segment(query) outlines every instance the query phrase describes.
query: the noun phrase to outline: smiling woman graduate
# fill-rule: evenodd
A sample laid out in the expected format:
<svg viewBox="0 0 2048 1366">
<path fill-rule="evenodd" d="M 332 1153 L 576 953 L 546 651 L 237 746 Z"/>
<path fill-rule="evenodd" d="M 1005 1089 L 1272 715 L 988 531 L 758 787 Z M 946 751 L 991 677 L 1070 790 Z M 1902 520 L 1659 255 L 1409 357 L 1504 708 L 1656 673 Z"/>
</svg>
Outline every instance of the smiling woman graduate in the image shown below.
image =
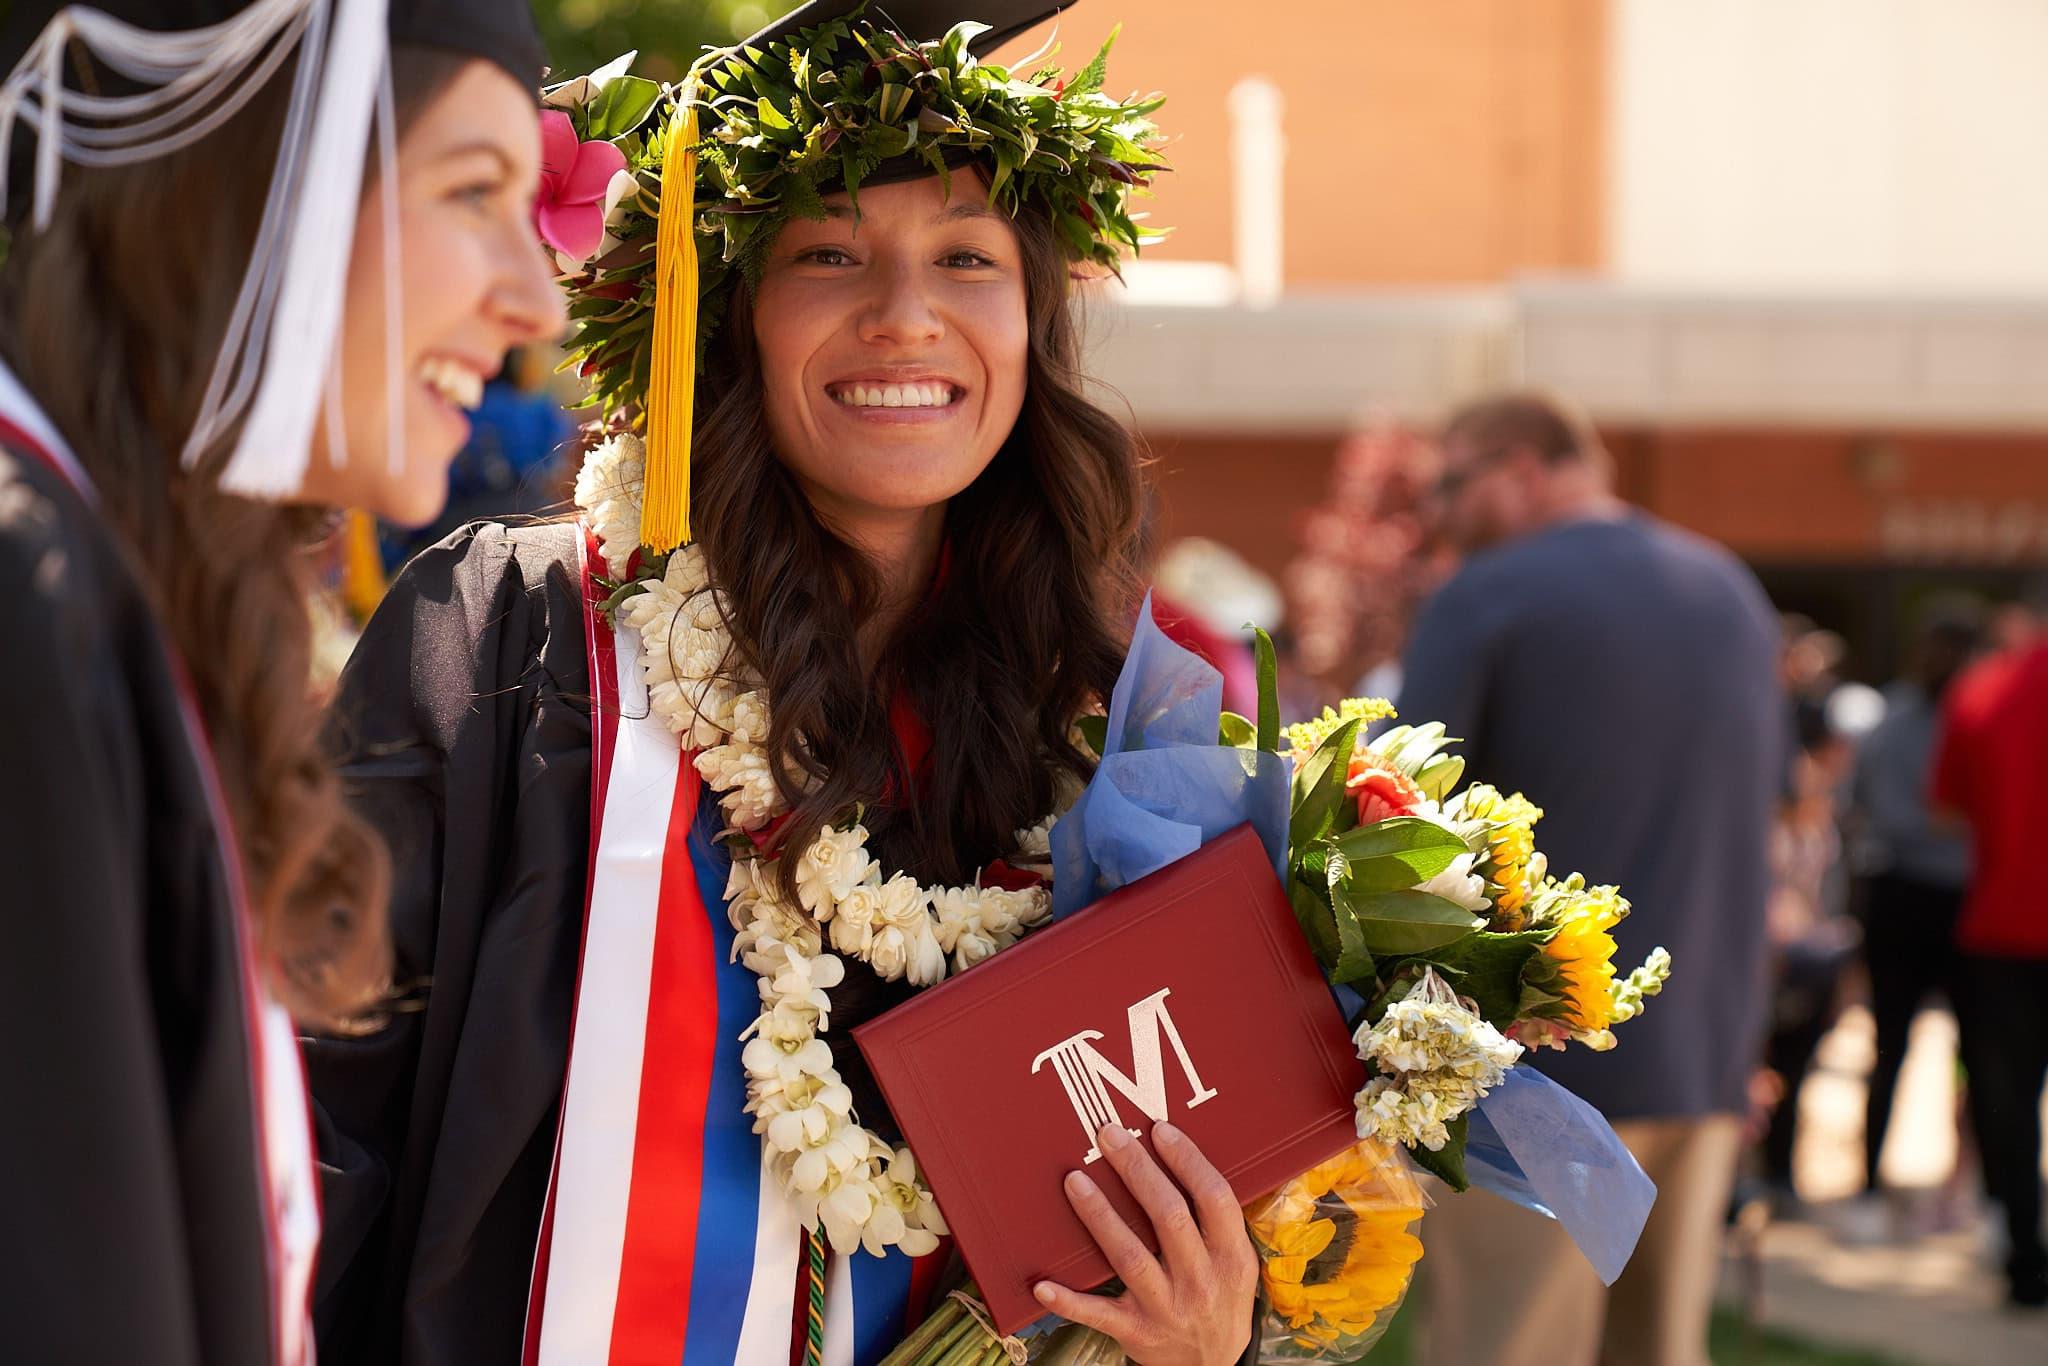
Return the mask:
<svg viewBox="0 0 2048 1366">
<path fill-rule="evenodd" d="M 310 1360 L 308 1303 L 319 1221 L 306 1103 L 290 1018 L 331 1025 L 363 1011 L 387 983 L 381 842 L 345 809 L 311 698 L 305 549 L 339 505 L 417 521 L 433 516 L 467 424 L 456 401 L 505 347 L 552 333 L 562 314 L 530 226 L 541 143 L 527 92 L 541 59 L 524 0 L 214 0 L 101 0 L 95 9 L 16 0 L 0 19 L 0 144 L 5 146 L 6 255 L 0 276 L 0 877 L 6 941 L 0 952 L 0 1209 L 0 1355 L 11 1361 L 237 1366 Z"/>
<path fill-rule="evenodd" d="M 1092 769 L 1071 725 L 1109 695 L 1134 607 L 1142 487 L 1133 437 L 1085 397 L 1068 297 L 1077 268 L 1105 269 L 1140 241 L 1127 201 L 1157 165 L 1149 102 L 1104 96 L 1101 58 L 1067 78 L 1015 76 L 977 56 L 1051 14 L 1033 0 L 927 3 L 816 3 L 700 65 L 671 93 L 610 67 L 545 94 L 554 179 L 541 218 L 572 298 L 576 354 L 604 421 L 579 483 L 580 524 L 472 527 L 413 562 L 371 624 L 343 680 L 337 716 L 346 780 L 395 853 L 398 978 L 416 989 L 380 1035 L 314 1041 L 309 1058 L 330 1177 L 320 1346 L 331 1362 L 870 1362 L 901 1339 L 943 1267 L 945 1224 L 847 1038 L 852 1025 L 1011 944 L 1047 914 L 1046 829 Z M 1133 1144 L 1111 1160 L 1169 1237 L 1172 1256 L 1156 1262 L 1084 1181 L 1075 1202 L 1131 1288 L 1119 1299 L 1041 1288 L 1050 1310 L 1100 1326 L 1148 1361 L 1233 1361 L 1248 1339 L 1255 1269 L 1240 1213 L 1218 1173 L 1185 1143 L 1164 1169 Z"/>
</svg>

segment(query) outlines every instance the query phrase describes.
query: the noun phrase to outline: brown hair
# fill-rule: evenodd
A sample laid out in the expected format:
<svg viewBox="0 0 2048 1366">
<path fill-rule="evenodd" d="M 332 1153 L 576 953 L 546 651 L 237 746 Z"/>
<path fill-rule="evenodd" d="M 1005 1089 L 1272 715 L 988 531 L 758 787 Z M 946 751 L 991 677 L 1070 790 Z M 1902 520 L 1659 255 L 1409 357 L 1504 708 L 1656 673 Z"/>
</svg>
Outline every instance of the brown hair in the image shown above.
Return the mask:
<svg viewBox="0 0 2048 1366">
<path fill-rule="evenodd" d="M 1589 423 L 1575 409 L 1556 397 L 1536 392 L 1514 392 L 1487 397 L 1461 407 L 1445 422 L 1441 435 L 1443 442 L 1461 441 L 1483 455 L 1493 455 L 1518 446 L 1534 450 L 1547 465 L 1580 458 L 1604 463 L 1605 451 Z"/>
<path fill-rule="evenodd" d="M 233 434 L 188 471 L 180 462 L 257 230 L 294 64 L 290 62 L 221 129 L 185 149 L 138 166 L 101 170 L 70 168 L 47 229 L 19 231 L 0 275 L 0 347 L 94 478 L 104 508 L 194 685 L 245 866 L 267 978 L 276 997 L 303 1021 L 332 1025 L 358 1014 L 378 996 L 388 978 L 387 855 L 373 831 L 350 811 L 319 741 L 320 717 L 311 689 L 310 547 L 327 526 L 327 510 L 266 504 L 223 493 L 215 483 Z M 393 54 L 402 119 L 445 83 L 462 59 L 402 48 Z"/>
<path fill-rule="evenodd" d="M 1017 424 L 990 464 L 946 509 L 946 555 L 932 592 L 897 624 L 874 669 L 862 667 L 857 633 L 879 608 L 880 586 L 867 559 L 815 515 L 796 480 L 774 454 L 765 422 L 763 384 L 747 292 L 739 288 L 701 378 L 695 435 L 695 518 L 742 662 L 774 699 L 768 752 L 792 815 L 778 834 L 779 847 L 802 849 L 861 802 L 875 856 L 926 881 L 969 882 L 984 863 L 1015 852 L 1013 834 L 1050 811 L 1061 773 L 1085 780 L 1093 761 L 1069 737 L 1074 718 L 1109 695 L 1122 661 L 1142 557 L 1140 456 L 1131 432 L 1087 398 L 1078 365 L 1077 326 L 1068 304 L 1069 262 L 1046 220 L 1028 212 L 1018 218 L 1030 332 L 1026 396 Z M 891 702 L 899 695 L 910 701 L 936 741 L 913 786 L 892 731 Z M 784 859 L 779 873 L 794 896 L 794 859 Z"/>
</svg>

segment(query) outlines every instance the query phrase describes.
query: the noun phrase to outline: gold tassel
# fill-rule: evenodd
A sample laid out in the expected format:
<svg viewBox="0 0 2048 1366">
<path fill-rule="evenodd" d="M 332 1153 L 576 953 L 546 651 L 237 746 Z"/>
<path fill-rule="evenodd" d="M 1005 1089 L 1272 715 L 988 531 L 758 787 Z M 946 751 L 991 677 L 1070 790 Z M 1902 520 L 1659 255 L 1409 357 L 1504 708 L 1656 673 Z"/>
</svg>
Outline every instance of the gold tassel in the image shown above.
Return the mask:
<svg viewBox="0 0 2048 1366">
<path fill-rule="evenodd" d="M 341 592 L 345 604 L 357 622 L 366 622 L 379 604 L 386 587 L 375 523 L 366 512 L 351 509 L 345 513 L 341 548 Z"/>
<path fill-rule="evenodd" d="M 646 399 L 646 464 L 640 527 L 640 543 L 655 555 L 670 551 L 689 541 L 690 457 L 696 363 L 695 349 L 699 298 L 697 243 L 694 230 L 694 192 L 698 130 L 694 82 L 684 88 L 682 114 L 672 126 L 663 168 L 657 229 L 656 288 L 650 383 Z"/>
</svg>

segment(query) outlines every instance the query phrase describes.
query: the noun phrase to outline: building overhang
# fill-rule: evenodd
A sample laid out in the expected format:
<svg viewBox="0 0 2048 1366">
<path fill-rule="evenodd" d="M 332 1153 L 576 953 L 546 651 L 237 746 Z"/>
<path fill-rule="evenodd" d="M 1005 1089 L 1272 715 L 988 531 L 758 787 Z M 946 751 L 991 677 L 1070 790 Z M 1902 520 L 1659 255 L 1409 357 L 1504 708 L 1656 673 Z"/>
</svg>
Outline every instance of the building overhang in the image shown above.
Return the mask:
<svg viewBox="0 0 2048 1366">
<path fill-rule="evenodd" d="M 1288 295 L 1268 307 L 1250 307 L 1232 297 L 1227 269 L 1134 273 L 1131 287 L 1108 286 L 1086 304 L 1093 371 L 1126 400 L 1141 429 L 1309 433 L 1343 430 L 1373 411 L 1422 421 L 1485 389 L 1529 385 L 1555 389 L 1608 425 L 1845 426 L 1908 429 L 2048 430 L 2048 298 L 1700 293 L 1594 282 L 1528 281 L 1497 289 Z"/>
</svg>

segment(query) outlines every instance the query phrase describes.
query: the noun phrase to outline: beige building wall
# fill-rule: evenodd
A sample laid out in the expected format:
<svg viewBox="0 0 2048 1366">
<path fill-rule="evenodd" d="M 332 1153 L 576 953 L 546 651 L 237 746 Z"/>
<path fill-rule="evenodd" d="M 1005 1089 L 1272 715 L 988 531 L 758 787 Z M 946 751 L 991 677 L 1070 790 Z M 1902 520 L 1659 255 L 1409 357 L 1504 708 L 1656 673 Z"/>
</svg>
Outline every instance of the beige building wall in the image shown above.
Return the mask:
<svg viewBox="0 0 2048 1366">
<path fill-rule="evenodd" d="M 1607 0 L 1279 0 L 1262 9 L 1208 0 L 1090 0 L 1061 19 L 1062 65 L 1083 64 L 1114 22 L 1124 24 L 1110 70 L 1114 90 L 1165 90 L 1172 98 L 1159 117 L 1174 139 L 1168 151 L 1174 166 L 1148 209 L 1175 234 L 1156 254 L 1163 260 L 1232 260 L 1232 140 L 1225 96 L 1238 79 L 1259 74 L 1276 83 L 1285 100 L 1284 275 L 1289 291 L 1348 286 L 1497 282 L 1522 272 L 1596 269 L 1603 264 Z"/>
<path fill-rule="evenodd" d="M 1611 265 L 1618 280 L 1652 285 L 1808 289 L 2043 291 L 2048 283 L 2048 86 L 2040 77 L 2048 40 L 2048 4 L 2027 0 L 1613 0 Z"/>
</svg>

